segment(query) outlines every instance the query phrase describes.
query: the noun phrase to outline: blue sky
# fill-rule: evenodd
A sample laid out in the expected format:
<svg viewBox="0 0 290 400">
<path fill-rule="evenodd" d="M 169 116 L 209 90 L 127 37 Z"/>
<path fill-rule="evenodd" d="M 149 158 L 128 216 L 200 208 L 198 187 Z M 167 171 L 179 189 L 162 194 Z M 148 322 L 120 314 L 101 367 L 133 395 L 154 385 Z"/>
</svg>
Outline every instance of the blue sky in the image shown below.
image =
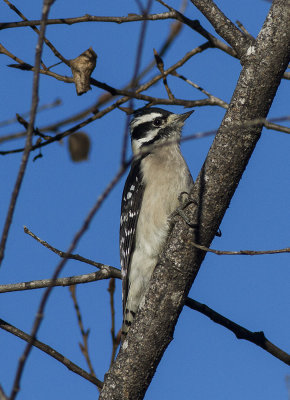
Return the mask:
<svg viewBox="0 0 290 400">
<path fill-rule="evenodd" d="M 37 235 L 59 249 L 66 250 L 91 207 L 118 170 L 126 115 L 118 109 L 83 129 L 91 137 L 92 147 L 88 162 L 74 163 L 70 160 L 66 140 L 43 148 L 43 158 L 33 162 L 31 157 L 19 197 L 0 275 L 0 284 L 50 278 L 59 258 L 23 233 L 24 224 Z M 176 328 L 174 338 L 159 366 L 145 399 L 191 399 L 287 399 L 286 377 L 290 370 L 283 363 L 251 343 L 237 340 L 233 334 L 200 314 L 184 308 Z M 289 299 L 290 287 L 289 254 L 253 257 L 239 256 L 218 256 L 208 253 L 191 291 L 191 297 L 206 304 L 232 320 L 253 331 L 263 330 L 269 340 L 289 353 Z M 261 250 L 289 247 L 290 195 L 289 137 L 283 133 L 263 129 L 262 136 L 221 225 L 222 237 L 214 240 L 211 247 L 228 250 L 250 249 Z M 131 79 L 141 23 L 121 24 L 90 23 L 86 24 L 47 26 L 47 37 L 67 59 L 74 58 L 91 46 L 99 56 L 93 78 L 121 89 Z M 62 398 L 96 399 L 96 388 L 35 348 L 29 357 L 21 383 L 20 400 Z M 102 380 L 110 362 L 111 348 L 108 281 L 78 285 L 77 292 L 86 328 L 90 329 L 89 343 L 91 356 L 98 378 Z M 55 288 L 48 302 L 38 338 L 48 344 L 85 369 L 86 365 L 78 345 L 81 339 L 68 288 Z M 76 250 L 80 254 L 96 261 L 119 267 L 118 239 L 120 203 L 125 176 L 102 206 Z M 218 50 L 212 49 L 194 57 L 178 71 L 216 96 L 229 102 L 241 69 L 240 63 Z M 87 94 L 77 98 L 74 86 L 41 75 L 40 84 L 40 105 L 51 103 L 57 98 L 62 98 L 62 106 L 38 114 L 36 125 L 40 127 L 62 119 L 94 103 L 102 91 L 95 87 Z M 13 60 L 1 54 L 1 93 L 0 122 L 29 110 L 31 101 L 32 73 L 5 67 Z M 0 317 L 29 333 L 43 290 L 1 294 L 0 300 Z M 119 16 L 138 12 L 136 2 L 114 0 L 105 2 L 84 1 L 80 2 L 54 2 L 49 18 L 81 16 L 85 14 Z M 271 4 L 258 0 L 231 1 L 225 0 L 216 3 L 232 21 L 240 20 L 252 35 L 257 35 Z M 24 348 L 24 342 L 0 330 L 0 381 L 6 392 L 10 392 L 18 360 Z M 1 43 L 25 62 L 33 63 L 37 36 L 30 28 L 1 30 Z M 3 225 L 22 155 L 10 155 L 1 158 L 1 196 L 0 221 Z M 198 108 L 186 123 L 184 135 L 216 129 L 223 117 L 224 110 L 217 107 Z M 185 26 L 183 31 L 164 58 L 165 67 L 172 65 L 187 52 L 206 40 Z M 213 139 L 209 137 L 184 143 L 182 149 L 194 179 L 198 174 Z M 171 21 L 149 22 L 142 58 L 142 66 L 152 59 L 154 47 L 158 50 L 168 34 Z M 289 81 L 283 81 L 268 117 L 289 116 Z M 167 79 L 176 97 L 191 99 L 203 98 L 202 94 L 172 76 Z M 18 0 L 14 3 L 28 19 L 40 19 L 40 1 L 22 2 Z M 69 260 L 61 276 L 75 275 L 96 271 L 92 266 Z M 20 20 L 3 1 L 0 5 L 1 22 Z M 214 33 L 210 25 L 190 3 L 186 11 L 188 18 L 199 19 L 205 28 Z M 117 327 L 121 326 L 121 285 L 118 281 L 115 298 Z M 22 131 L 21 127 L 16 124 L 0 129 L 0 135 Z M 147 93 L 166 98 L 165 88 L 160 84 Z M 47 65 L 53 65 L 57 60 L 46 47 L 43 57 Z M 1 149 L 22 147 L 22 139 L 1 145 Z M 64 75 L 70 75 L 68 67 L 61 65 L 53 70 Z M 161 5 L 154 2 L 153 12 L 165 11 Z M 166 107 L 174 112 L 184 112 L 182 107 Z M 135 108 L 145 105 L 142 101 L 134 101 Z"/>
</svg>

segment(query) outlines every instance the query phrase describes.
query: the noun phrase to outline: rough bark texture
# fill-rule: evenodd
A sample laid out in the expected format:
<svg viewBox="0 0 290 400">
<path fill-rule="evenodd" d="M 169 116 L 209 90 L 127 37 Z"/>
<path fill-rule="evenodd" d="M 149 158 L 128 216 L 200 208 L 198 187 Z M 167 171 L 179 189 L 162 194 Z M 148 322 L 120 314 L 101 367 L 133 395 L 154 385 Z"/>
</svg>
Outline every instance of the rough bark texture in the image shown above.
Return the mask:
<svg viewBox="0 0 290 400">
<path fill-rule="evenodd" d="M 100 399 L 115 400 L 127 399 L 136 400 L 143 398 L 154 374 L 157 366 L 166 348 L 172 339 L 175 325 L 184 304 L 188 292 L 204 258 L 205 253 L 194 248 L 191 244 L 192 240 L 208 247 L 214 237 L 260 135 L 262 126 L 239 127 L 239 125 L 254 119 L 266 117 L 277 90 L 281 78 L 290 58 L 290 13 L 289 0 L 275 0 L 256 42 L 247 49 L 242 60 L 244 66 L 230 105 L 196 182 L 192 195 L 199 205 L 191 204 L 186 210 L 187 214 L 192 222 L 197 224 L 199 228 L 194 230 L 188 227 L 182 219 L 178 219 L 170 234 L 159 263 L 154 272 L 144 305 L 139 311 L 115 362 L 106 377 Z"/>
</svg>

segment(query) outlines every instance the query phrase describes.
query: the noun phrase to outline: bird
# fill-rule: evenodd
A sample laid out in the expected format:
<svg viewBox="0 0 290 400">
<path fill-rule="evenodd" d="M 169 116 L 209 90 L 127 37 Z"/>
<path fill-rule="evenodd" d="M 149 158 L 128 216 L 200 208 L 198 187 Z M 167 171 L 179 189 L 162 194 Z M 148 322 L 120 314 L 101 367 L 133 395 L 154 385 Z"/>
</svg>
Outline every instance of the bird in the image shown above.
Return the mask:
<svg viewBox="0 0 290 400">
<path fill-rule="evenodd" d="M 180 141 L 182 128 L 186 119 L 191 115 L 193 110 L 179 115 L 157 107 L 137 109 L 133 114 L 133 118 L 130 123 L 131 144 L 133 156 L 130 171 L 125 183 L 121 203 L 120 234 L 119 240 L 122 282 L 123 320 L 121 332 L 121 341 L 123 342 L 138 310 L 144 299 L 154 269 L 157 264 L 159 255 L 165 243 L 170 226 L 170 216 L 178 208 L 180 200 L 180 194 L 184 192 L 190 193 L 193 183 L 192 176 L 180 150 Z"/>
</svg>

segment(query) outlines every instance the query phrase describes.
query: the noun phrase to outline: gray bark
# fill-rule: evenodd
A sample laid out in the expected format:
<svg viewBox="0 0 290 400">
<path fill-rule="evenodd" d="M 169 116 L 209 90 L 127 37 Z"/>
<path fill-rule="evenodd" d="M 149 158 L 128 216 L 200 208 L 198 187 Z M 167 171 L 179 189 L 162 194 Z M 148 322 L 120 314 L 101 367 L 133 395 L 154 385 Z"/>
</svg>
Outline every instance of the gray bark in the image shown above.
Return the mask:
<svg viewBox="0 0 290 400">
<path fill-rule="evenodd" d="M 171 232 L 158 264 L 154 272 L 144 306 L 139 310 L 122 348 L 119 353 L 114 364 L 106 376 L 100 399 L 115 400 L 128 399 L 137 400 L 143 398 L 163 354 L 172 339 L 175 326 L 191 286 L 206 254 L 190 245 L 193 241 L 208 247 L 215 235 L 260 136 L 262 125 L 248 126 L 245 122 L 266 117 L 274 98 L 282 76 L 290 60 L 290 8 L 288 0 L 274 0 L 265 22 L 255 42 L 249 45 L 241 59 L 243 67 L 229 107 L 195 184 L 192 195 L 197 204 L 190 204 L 186 209 L 187 217 L 199 228 L 192 229 L 179 217 Z M 222 29 L 217 18 L 215 29 L 222 35 Z"/>
</svg>

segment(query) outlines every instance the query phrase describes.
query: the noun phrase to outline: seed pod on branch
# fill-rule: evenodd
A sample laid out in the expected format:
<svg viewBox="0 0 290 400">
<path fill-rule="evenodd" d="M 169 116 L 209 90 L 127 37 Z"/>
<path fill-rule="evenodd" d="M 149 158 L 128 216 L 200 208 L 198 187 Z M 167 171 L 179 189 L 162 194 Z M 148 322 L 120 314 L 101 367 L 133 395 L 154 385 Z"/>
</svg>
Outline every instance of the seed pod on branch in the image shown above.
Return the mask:
<svg viewBox="0 0 290 400">
<path fill-rule="evenodd" d="M 70 60 L 70 65 L 72 72 L 76 88 L 77 95 L 81 95 L 85 93 L 92 88 L 90 86 L 90 81 L 91 75 L 96 65 L 97 55 L 91 47 L 74 59 Z"/>
</svg>

